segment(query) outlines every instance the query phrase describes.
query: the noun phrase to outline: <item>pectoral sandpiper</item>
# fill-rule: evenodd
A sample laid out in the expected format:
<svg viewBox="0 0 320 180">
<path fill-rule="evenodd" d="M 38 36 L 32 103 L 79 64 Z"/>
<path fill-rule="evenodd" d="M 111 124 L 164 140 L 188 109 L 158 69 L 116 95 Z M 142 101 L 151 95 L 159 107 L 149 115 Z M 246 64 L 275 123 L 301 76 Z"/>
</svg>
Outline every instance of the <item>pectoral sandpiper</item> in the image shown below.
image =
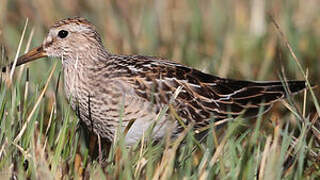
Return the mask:
<svg viewBox="0 0 320 180">
<path fill-rule="evenodd" d="M 184 129 L 185 125 L 192 124 L 195 131 L 207 126 L 211 123 L 218 123 L 241 115 L 245 117 L 254 117 L 258 115 L 260 106 L 264 106 L 264 112 L 269 110 L 273 103 L 290 95 L 306 88 L 305 81 L 290 81 L 284 82 L 276 81 L 264 82 L 242 81 L 220 78 L 180 64 L 161 58 L 137 55 L 115 55 L 105 49 L 100 37 L 93 24 L 83 18 L 76 17 L 58 21 L 49 29 L 49 33 L 41 46 L 30 51 L 18 59 L 17 66 L 43 57 L 57 57 L 61 59 L 63 64 L 65 93 L 74 111 L 78 112 L 79 119 L 94 133 L 113 142 L 115 134 L 118 128 L 124 130 L 129 122 L 134 122 L 126 135 L 125 141 L 128 145 L 132 145 L 139 140 L 151 124 L 156 121 L 153 131 L 152 139 L 159 140 L 165 136 L 169 129 L 172 136 L 177 136 Z M 170 103 L 170 108 L 160 117 L 159 112 Z M 178 116 L 171 116 L 172 112 Z M 175 120 L 179 117 L 180 121 Z M 176 91 L 176 97 L 173 96 Z"/>
</svg>

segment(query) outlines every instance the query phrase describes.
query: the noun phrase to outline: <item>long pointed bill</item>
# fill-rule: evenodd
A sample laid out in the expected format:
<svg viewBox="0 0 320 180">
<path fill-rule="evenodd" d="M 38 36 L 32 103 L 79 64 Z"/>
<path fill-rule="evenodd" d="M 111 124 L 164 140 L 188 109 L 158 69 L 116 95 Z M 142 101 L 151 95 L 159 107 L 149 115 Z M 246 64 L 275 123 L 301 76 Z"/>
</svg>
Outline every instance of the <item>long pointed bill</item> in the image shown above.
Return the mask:
<svg viewBox="0 0 320 180">
<path fill-rule="evenodd" d="M 17 59 L 16 66 L 20 66 L 21 65 L 35 60 L 43 57 L 47 57 L 47 53 L 44 51 L 42 46 L 35 48 L 31 50 L 27 53 L 21 56 Z M 2 67 L 2 72 L 4 72 L 6 71 L 6 67 Z M 12 62 L 9 66 L 10 70 L 12 68 L 13 64 Z"/>
</svg>

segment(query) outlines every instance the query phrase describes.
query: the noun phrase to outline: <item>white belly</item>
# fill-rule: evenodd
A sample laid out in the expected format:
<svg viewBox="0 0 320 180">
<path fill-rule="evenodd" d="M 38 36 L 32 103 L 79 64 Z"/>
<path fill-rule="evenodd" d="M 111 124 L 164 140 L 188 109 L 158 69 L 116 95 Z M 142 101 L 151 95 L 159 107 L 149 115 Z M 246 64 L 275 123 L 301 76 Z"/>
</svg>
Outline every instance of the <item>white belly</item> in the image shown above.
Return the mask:
<svg viewBox="0 0 320 180">
<path fill-rule="evenodd" d="M 176 123 L 171 120 L 167 119 L 164 117 L 160 118 L 154 120 L 140 119 L 135 120 L 125 137 L 125 144 L 129 146 L 131 146 L 135 144 L 140 140 L 143 138 L 145 140 L 150 140 L 150 136 L 153 140 L 159 140 L 163 138 L 167 135 L 169 135 L 169 137 L 176 127 Z M 150 133 L 150 132 L 152 128 L 152 133 Z"/>
</svg>

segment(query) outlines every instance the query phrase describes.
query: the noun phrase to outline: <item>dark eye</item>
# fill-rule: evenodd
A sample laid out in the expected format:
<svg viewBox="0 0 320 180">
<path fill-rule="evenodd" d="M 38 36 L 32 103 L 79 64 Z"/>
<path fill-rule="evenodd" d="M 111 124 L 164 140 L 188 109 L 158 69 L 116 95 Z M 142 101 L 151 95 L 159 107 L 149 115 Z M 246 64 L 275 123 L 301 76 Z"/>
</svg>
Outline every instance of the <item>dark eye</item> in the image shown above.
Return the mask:
<svg viewBox="0 0 320 180">
<path fill-rule="evenodd" d="M 58 35 L 60 38 L 64 38 L 67 37 L 68 33 L 68 31 L 62 30 L 61 29 L 58 33 Z"/>
</svg>

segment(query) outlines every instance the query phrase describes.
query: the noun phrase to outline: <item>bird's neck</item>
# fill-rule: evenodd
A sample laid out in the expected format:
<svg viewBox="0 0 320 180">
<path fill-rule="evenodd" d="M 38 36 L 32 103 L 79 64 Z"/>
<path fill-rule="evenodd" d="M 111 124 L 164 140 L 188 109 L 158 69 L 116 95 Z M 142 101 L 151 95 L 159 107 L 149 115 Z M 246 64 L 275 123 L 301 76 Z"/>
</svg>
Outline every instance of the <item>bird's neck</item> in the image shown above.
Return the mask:
<svg viewBox="0 0 320 180">
<path fill-rule="evenodd" d="M 72 68 L 72 66 L 75 68 L 84 67 L 88 68 L 92 68 L 96 66 L 98 66 L 104 62 L 108 61 L 108 57 L 110 57 L 110 54 L 103 46 L 99 47 L 95 46 L 97 47 L 92 48 L 88 47 L 83 48 L 71 53 L 69 53 L 65 55 L 61 58 L 64 68 Z"/>
<path fill-rule="evenodd" d="M 77 101 L 81 101 L 80 97 L 87 97 L 89 93 L 89 90 L 85 88 L 93 88 L 97 78 L 97 73 L 96 69 L 104 65 L 108 60 L 111 55 L 103 48 L 91 48 L 93 49 L 88 49 L 72 53 L 68 56 L 64 56 L 61 60 L 63 65 L 65 90 L 66 96 L 73 101 L 70 102 L 75 111 L 75 106 Z"/>
</svg>

